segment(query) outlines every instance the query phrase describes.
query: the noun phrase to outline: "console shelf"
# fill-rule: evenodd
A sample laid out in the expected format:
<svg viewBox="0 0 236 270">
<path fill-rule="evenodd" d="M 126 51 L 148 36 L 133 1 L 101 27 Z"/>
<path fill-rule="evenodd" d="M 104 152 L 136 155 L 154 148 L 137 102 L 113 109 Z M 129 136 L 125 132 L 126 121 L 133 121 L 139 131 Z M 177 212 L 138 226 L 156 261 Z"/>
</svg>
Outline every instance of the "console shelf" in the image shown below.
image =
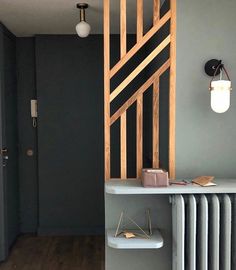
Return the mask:
<svg viewBox="0 0 236 270">
<path fill-rule="evenodd" d="M 159 231 L 157 230 L 153 230 L 153 233 L 150 239 L 141 238 L 137 238 L 127 239 L 123 237 L 114 237 L 115 233 L 115 230 L 108 230 L 107 232 L 107 236 L 108 246 L 117 249 L 158 249 L 162 247 L 163 247 L 163 239 Z"/>
<path fill-rule="evenodd" d="M 172 185 L 168 187 L 154 188 L 145 188 L 141 186 L 141 181 L 136 179 L 128 180 L 112 179 L 105 184 L 105 189 L 106 193 L 111 194 L 118 194 L 122 195 L 129 194 L 168 194 L 202 194 L 219 193 L 217 194 L 224 193 L 236 193 L 236 179 L 215 179 L 214 182 L 218 186 L 208 187 L 201 187 L 194 184 L 190 184 L 185 186 L 179 185 Z"/>
</svg>

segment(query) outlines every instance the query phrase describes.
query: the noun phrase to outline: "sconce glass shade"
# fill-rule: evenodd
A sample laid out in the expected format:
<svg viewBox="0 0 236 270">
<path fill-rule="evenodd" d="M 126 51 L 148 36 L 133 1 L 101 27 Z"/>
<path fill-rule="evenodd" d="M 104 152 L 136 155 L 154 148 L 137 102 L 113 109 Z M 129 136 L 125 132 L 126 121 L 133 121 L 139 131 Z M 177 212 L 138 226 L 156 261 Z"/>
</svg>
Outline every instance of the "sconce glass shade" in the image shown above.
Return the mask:
<svg viewBox="0 0 236 270">
<path fill-rule="evenodd" d="M 79 37 L 83 38 L 87 37 L 90 33 L 91 29 L 90 25 L 85 21 L 84 22 L 83 20 L 79 22 L 76 26 L 76 31 Z"/>
<path fill-rule="evenodd" d="M 211 109 L 217 113 L 223 113 L 227 111 L 229 109 L 230 105 L 230 99 L 231 85 L 231 81 L 227 80 L 219 80 L 215 81 L 212 81 L 211 84 Z"/>
</svg>

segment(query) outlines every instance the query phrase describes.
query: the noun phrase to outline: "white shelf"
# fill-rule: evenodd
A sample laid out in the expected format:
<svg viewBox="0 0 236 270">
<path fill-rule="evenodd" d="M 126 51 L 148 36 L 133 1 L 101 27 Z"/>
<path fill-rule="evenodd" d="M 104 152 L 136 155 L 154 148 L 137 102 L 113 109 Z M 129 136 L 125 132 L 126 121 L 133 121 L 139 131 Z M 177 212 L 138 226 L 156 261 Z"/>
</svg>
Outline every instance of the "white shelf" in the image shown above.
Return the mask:
<svg viewBox="0 0 236 270">
<path fill-rule="evenodd" d="M 150 239 L 147 239 L 139 237 L 140 238 L 135 238 L 127 239 L 121 236 L 117 237 L 114 237 L 115 233 L 115 230 L 108 230 L 107 232 L 107 236 L 108 246 L 117 249 L 158 249 L 162 247 L 163 245 L 163 239 L 159 231 L 157 230 L 153 230 L 153 233 Z"/>
<path fill-rule="evenodd" d="M 106 193 L 111 194 L 168 194 L 199 194 L 222 193 L 236 193 L 236 179 L 215 179 L 214 182 L 218 186 L 208 187 L 201 187 L 197 185 L 191 184 L 185 186 L 179 185 L 170 185 L 169 187 L 153 188 L 145 188 L 141 186 L 141 181 L 136 179 L 127 180 L 113 179 L 105 183 L 105 189 Z"/>
</svg>

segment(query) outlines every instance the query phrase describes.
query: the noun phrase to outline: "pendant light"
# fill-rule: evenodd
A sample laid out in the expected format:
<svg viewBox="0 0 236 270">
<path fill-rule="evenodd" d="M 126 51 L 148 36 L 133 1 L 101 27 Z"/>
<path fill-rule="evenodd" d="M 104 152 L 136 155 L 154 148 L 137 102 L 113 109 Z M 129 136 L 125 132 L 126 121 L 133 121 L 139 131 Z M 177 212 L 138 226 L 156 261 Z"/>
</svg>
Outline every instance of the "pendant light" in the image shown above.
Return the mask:
<svg viewBox="0 0 236 270">
<path fill-rule="evenodd" d="M 83 38 L 87 37 L 90 33 L 91 29 L 90 25 L 86 22 L 85 15 L 85 9 L 89 8 L 88 7 L 88 4 L 84 3 L 79 3 L 78 2 L 77 7 L 80 11 L 80 21 L 76 26 L 76 31 L 79 37 Z"/>
<path fill-rule="evenodd" d="M 229 109 L 230 105 L 230 93 L 232 89 L 231 85 L 231 81 L 229 77 L 228 73 L 223 64 L 221 60 L 212 59 L 206 63 L 205 68 L 206 73 L 210 76 L 212 76 L 209 89 L 211 93 L 211 107 L 214 112 L 219 113 L 223 113 L 227 111 Z M 224 72 L 227 78 L 228 79 L 223 79 L 223 74 Z M 216 76 L 220 75 L 218 76 L 220 76 L 219 80 L 215 80 Z"/>
</svg>

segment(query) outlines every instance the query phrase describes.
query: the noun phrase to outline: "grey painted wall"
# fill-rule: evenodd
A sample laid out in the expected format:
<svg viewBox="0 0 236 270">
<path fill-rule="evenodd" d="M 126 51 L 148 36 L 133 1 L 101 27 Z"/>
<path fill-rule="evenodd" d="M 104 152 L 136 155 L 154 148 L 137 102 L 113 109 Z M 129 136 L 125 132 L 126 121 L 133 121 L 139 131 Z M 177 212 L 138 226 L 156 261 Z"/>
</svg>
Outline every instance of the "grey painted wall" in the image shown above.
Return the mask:
<svg viewBox="0 0 236 270">
<path fill-rule="evenodd" d="M 39 233 L 60 234 L 83 234 L 104 233 L 103 169 L 103 70 L 102 66 L 103 60 L 103 49 L 102 36 L 94 36 L 84 39 L 80 39 L 76 36 L 36 36 L 36 65 L 38 108 L 38 161 L 39 183 Z"/>
<path fill-rule="evenodd" d="M 38 165 L 39 175 L 39 233 L 92 233 L 104 230 L 103 169 L 103 37 L 99 35 L 93 35 L 86 39 L 80 39 L 76 36 L 36 36 L 36 55 L 37 93 L 39 105 L 38 147 L 39 155 Z M 119 154 L 119 130 L 115 130 L 118 125 L 113 130 L 118 131 L 112 138 L 112 146 L 115 153 L 112 158 L 113 168 L 113 174 L 119 176 L 119 164 L 116 159 Z M 114 50 L 111 56 L 112 65 L 119 60 L 119 36 L 112 34 L 111 43 Z M 136 90 L 145 80 L 148 72 L 144 71 L 125 91 L 130 92 Z M 130 131 L 135 130 L 134 111 L 130 111 L 128 118 Z M 128 70 L 140 62 L 144 52 L 142 52 L 124 69 Z M 112 80 L 113 88 L 123 79 L 123 71 Z M 112 111 L 122 102 L 128 98 L 124 95 L 112 104 Z M 128 35 L 128 47 L 135 43 L 136 36 Z M 128 135 L 128 142 L 134 142 L 134 148 L 129 148 L 131 155 L 135 152 L 135 141 Z M 129 166 L 129 174 L 134 176 L 135 168 L 130 161 Z M 148 163 L 148 148 L 143 155 Z"/>
<path fill-rule="evenodd" d="M 17 38 L 17 73 L 18 95 L 18 122 L 19 144 L 19 168 L 20 206 L 21 232 L 24 233 L 36 231 L 38 223 L 38 203 L 37 160 L 37 129 L 33 128 L 32 123 L 32 119 L 30 113 L 30 100 L 36 98 L 35 66 L 35 42 L 34 38 Z M 32 149 L 34 153 L 33 156 L 27 156 L 27 149 Z"/>
<path fill-rule="evenodd" d="M 84 125 L 90 119 L 93 123 L 90 128 L 98 133 L 96 148 L 87 146 L 92 157 L 103 155 L 103 48 L 103 40 L 101 34 L 84 40 L 79 39 L 75 36 L 40 36 L 35 38 L 17 38 L 18 103 L 19 135 L 20 190 L 21 232 L 35 232 L 39 222 L 41 232 L 57 232 L 61 233 L 66 229 L 67 233 L 78 231 L 79 215 L 77 219 L 68 218 L 65 213 L 72 216 L 77 212 L 79 203 L 84 200 L 84 192 L 80 191 L 80 197 L 76 192 L 76 199 L 71 201 L 70 207 L 66 208 L 60 207 L 60 221 L 54 216 L 46 217 L 42 211 L 38 222 L 38 203 L 45 205 L 45 209 L 49 210 L 48 206 L 52 202 L 50 178 L 41 176 L 45 173 L 55 177 L 55 172 L 53 168 L 56 159 L 51 157 L 54 153 L 58 158 L 58 153 L 49 151 L 48 141 L 58 135 L 53 133 L 56 122 L 51 115 L 51 111 L 57 112 L 55 117 L 63 113 L 61 106 L 58 102 L 43 107 L 39 105 L 39 151 L 41 155 L 39 170 L 40 180 L 37 179 L 37 130 L 32 128 L 29 106 L 30 99 L 38 95 L 40 103 L 44 105 L 45 100 L 61 99 L 65 110 L 70 111 L 71 93 L 67 90 L 72 88 L 80 100 L 85 98 L 84 107 L 74 99 L 76 106 L 74 106 L 74 116 L 67 114 L 61 117 L 63 120 L 57 122 L 59 131 L 66 127 L 76 133 L 76 138 L 72 138 L 74 134 L 70 133 L 72 141 L 78 140 L 75 150 L 80 148 L 80 144 L 85 140 L 85 134 L 95 134 L 95 132 L 84 128 L 78 128 L 71 119 L 78 116 Z M 128 171 L 129 177 L 135 177 L 135 141 L 132 136 L 135 129 L 135 105 L 128 111 L 128 152 L 129 158 Z M 145 166 L 150 167 L 151 155 L 151 110 L 144 111 L 145 124 L 144 129 L 147 143 L 144 147 L 144 160 Z M 113 132 L 118 132 L 112 138 L 113 155 L 112 160 L 112 170 L 113 176 L 119 176 L 119 129 L 119 122 L 113 127 Z M 126 71 L 132 70 L 133 66 L 137 66 L 151 48 L 147 46 L 120 72 L 115 77 L 112 81 L 113 89 L 123 79 Z M 96 187 L 103 188 L 103 169 L 103 160 L 102 157 L 97 165 L 99 170 L 92 170 L 90 180 L 83 181 L 83 189 L 90 188 L 96 181 Z M 71 168 L 71 163 L 84 160 L 84 156 L 80 155 L 75 156 L 67 153 L 61 170 L 66 172 L 65 168 L 70 168 L 73 176 L 80 178 L 85 173 Z M 139 87 L 154 70 L 147 69 L 127 87 L 125 93 L 131 93 Z M 111 40 L 112 51 L 111 58 L 111 66 L 119 60 L 119 35 L 112 35 Z M 66 135 L 61 132 L 63 140 L 55 141 L 55 149 L 62 152 L 68 151 L 68 140 L 63 139 Z M 67 180 L 58 193 L 61 200 L 67 185 L 68 193 L 81 188 L 69 186 Z M 112 104 L 113 112 L 118 105 L 126 100 L 128 95 L 126 94 Z M 128 35 L 128 49 L 136 43 L 136 35 Z M 143 99 L 146 104 L 151 102 L 151 88 Z M 166 150 L 166 131 L 160 134 L 164 139 L 161 144 Z M 26 154 L 27 149 L 34 149 L 34 156 L 28 158 Z M 101 196 L 96 195 L 101 199 L 97 199 L 99 207 L 103 209 L 103 200 Z M 96 106 L 91 106 L 87 101 L 92 98 L 96 99 Z M 90 162 L 95 165 L 93 158 L 83 166 L 83 170 L 87 169 Z M 41 189 L 38 199 L 38 185 L 40 187 L 45 180 L 45 187 Z M 89 224 L 93 227 L 97 225 L 95 217 Z M 167 106 L 162 106 L 162 114 L 166 115 Z M 162 91 L 163 99 L 168 98 L 167 91 Z M 166 164 L 166 151 L 164 151 L 163 164 Z M 166 76 L 162 77 L 161 83 L 166 84 Z M 52 210 L 61 203 L 56 200 Z M 91 71 L 93 75 L 93 80 L 88 79 Z M 36 88 L 36 73 L 38 74 L 37 79 L 38 94 Z M 70 65 L 74 60 L 78 66 Z M 53 73 L 56 79 L 51 81 Z M 47 122 L 51 130 L 45 127 Z M 58 78 L 63 78 L 63 85 Z M 90 60 L 93 52 L 94 59 Z M 81 230 L 85 231 L 85 224 Z M 35 57 L 38 62 L 36 66 Z M 85 91 L 79 89 L 90 89 Z M 104 221 L 99 221 L 102 225 Z M 69 227 L 67 222 L 71 222 Z M 62 90 L 59 94 L 58 89 Z M 69 63 L 64 65 L 60 63 Z M 56 180 L 58 185 L 58 176 Z M 148 108 L 152 106 L 144 106 Z"/>
<path fill-rule="evenodd" d="M 193 1 L 185 0 L 179 0 L 177 3 L 177 97 L 176 106 L 177 110 L 176 129 L 176 168 L 178 177 L 192 177 L 200 175 L 214 175 L 217 177 L 223 177 L 234 178 L 236 174 L 235 157 L 236 159 L 236 145 L 235 141 L 236 133 L 235 117 L 236 113 L 236 81 L 235 77 L 236 67 L 236 52 L 235 48 L 236 36 L 235 19 L 236 1 L 232 0 L 221 1 L 219 0 Z M 213 112 L 210 107 L 210 94 L 208 90 L 209 82 L 210 78 L 205 75 L 203 70 L 205 62 L 212 58 L 219 58 L 223 60 L 231 76 L 233 88 L 231 99 L 231 107 L 225 114 L 218 114 Z"/>
<path fill-rule="evenodd" d="M 97 190 L 103 191 L 103 73 L 103 39 L 101 35 L 96 35 L 82 41 L 76 36 L 40 36 L 36 38 L 17 38 L 18 97 L 19 140 L 20 184 L 21 232 L 35 232 L 39 221 L 41 233 L 70 233 L 103 230 L 104 225 L 103 204 L 103 196 Z M 37 177 L 37 130 L 32 128 L 32 123 L 30 115 L 29 100 L 37 95 L 39 99 L 39 151 L 41 158 L 39 162 L 39 183 Z M 134 176 L 135 170 L 135 141 L 131 138 L 132 132 L 135 128 L 135 110 L 131 109 L 128 115 L 129 123 L 129 158 L 128 171 L 130 176 Z M 74 198 L 64 198 L 69 204 L 67 209 L 64 200 L 59 215 L 48 215 L 41 209 L 38 222 L 38 203 L 44 206 L 46 210 L 50 211 L 48 205 L 55 209 L 66 194 L 65 189 L 69 193 L 74 194 Z M 64 183 L 61 177 L 61 189 L 57 191 L 58 196 L 52 206 L 53 192 L 52 187 L 59 184 L 59 179 L 67 169 L 71 171 L 76 187 L 69 184 L 71 178 L 65 179 Z M 119 160 L 119 129 L 112 142 L 115 152 L 112 159 L 114 175 L 119 175 L 117 156 Z M 84 208 L 85 193 L 93 186 L 94 194 L 93 198 L 99 207 L 98 218 L 93 215 L 93 201 Z M 111 42 L 114 49 L 111 58 L 112 65 L 119 60 L 119 35 L 112 35 Z M 144 82 L 148 71 L 144 71 L 141 77 L 135 80 L 126 90 L 132 92 Z M 145 54 L 146 48 L 125 67 L 126 71 L 139 63 Z M 57 151 L 65 154 L 60 174 L 58 174 L 57 166 L 54 170 L 55 161 L 58 156 Z M 149 146 L 144 149 L 144 161 L 148 164 L 151 155 Z M 112 82 L 114 88 L 122 79 L 125 72 L 120 72 Z M 128 47 L 135 43 L 136 35 L 128 35 Z M 114 108 L 121 102 L 128 98 L 125 94 L 121 99 L 112 104 Z M 27 149 L 34 149 L 34 157 L 28 157 L 26 153 Z M 75 156 L 68 147 L 72 141 L 77 143 L 72 147 L 76 154 Z M 55 145 L 56 152 L 50 150 L 51 145 L 47 142 L 52 140 Z M 77 152 L 87 143 L 87 151 Z M 88 134 L 95 144 L 89 145 Z M 85 221 L 89 219 L 89 224 L 78 225 Z M 146 112 L 145 117 L 150 119 L 150 113 Z M 38 184 L 41 188 L 38 199 Z M 144 129 L 150 134 L 149 126 Z M 60 132 L 55 133 L 55 125 Z M 37 94 L 36 91 L 36 71 L 37 75 Z M 90 174 L 86 176 L 85 170 L 88 170 Z M 78 118 L 80 125 L 73 119 Z M 65 112 L 70 112 L 73 108 L 73 115 Z M 92 123 L 91 127 L 87 125 L 88 121 Z M 70 100 L 73 91 L 74 99 Z M 51 102 L 56 99 L 62 102 Z M 85 155 L 89 161 L 85 163 Z M 89 79 L 92 72 L 93 80 Z M 82 219 L 83 212 L 87 215 Z M 77 166 L 82 166 L 79 172 Z M 45 174 L 51 177 L 41 177 Z M 95 102 L 92 107 L 90 101 Z M 56 78 L 52 81 L 52 75 Z M 71 130 L 68 136 L 67 130 Z M 96 169 L 90 169 L 96 165 Z M 98 160 L 96 156 L 102 157 Z M 72 167 L 73 162 L 76 169 Z M 60 114 L 60 121 L 57 121 Z M 72 101 L 76 103 L 72 106 Z M 59 78 L 63 80 L 62 84 Z"/>
</svg>

